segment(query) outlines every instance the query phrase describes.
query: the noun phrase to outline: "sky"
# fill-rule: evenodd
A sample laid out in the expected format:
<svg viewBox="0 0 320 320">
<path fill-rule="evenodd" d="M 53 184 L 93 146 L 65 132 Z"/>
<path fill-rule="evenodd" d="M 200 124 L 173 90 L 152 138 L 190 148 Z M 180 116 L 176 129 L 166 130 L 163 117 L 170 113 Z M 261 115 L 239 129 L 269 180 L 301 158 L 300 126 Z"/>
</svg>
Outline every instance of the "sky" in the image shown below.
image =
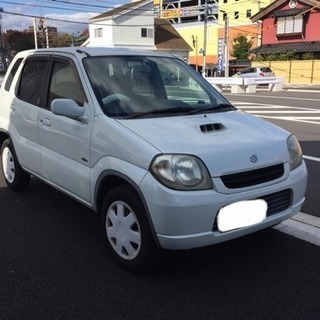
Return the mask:
<svg viewBox="0 0 320 320">
<path fill-rule="evenodd" d="M 38 18 L 43 17 L 47 19 L 48 26 L 57 27 L 59 32 L 63 32 L 71 34 L 78 35 L 87 27 L 87 20 L 101 13 L 105 12 L 114 7 L 130 2 L 130 0 L 54 0 L 10 0 L 4 1 L 0 0 L 1 27 L 2 31 L 10 30 L 17 30 L 21 31 L 33 25 L 33 17 Z"/>
</svg>

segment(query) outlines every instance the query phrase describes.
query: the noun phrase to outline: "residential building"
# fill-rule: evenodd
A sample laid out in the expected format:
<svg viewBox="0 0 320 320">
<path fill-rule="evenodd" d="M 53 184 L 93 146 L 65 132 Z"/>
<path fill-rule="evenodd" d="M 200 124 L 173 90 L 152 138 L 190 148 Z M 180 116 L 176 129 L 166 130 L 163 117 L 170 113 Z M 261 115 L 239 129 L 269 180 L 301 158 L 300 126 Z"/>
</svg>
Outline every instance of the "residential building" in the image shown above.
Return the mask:
<svg viewBox="0 0 320 320">
<path fill-rule="evenodd" d="M 132 2 L 115 8 L 90 19 L 89 22 L 89 31 L 90 37 L 89 42 L 85 45 L 92 46 L 125 47 L 129 47 L 144 50 L 155 50 L 154 22 L 153 5 L 153 0 L 142 0 L 140 1 Z"/>
<path fill-rule="evenodd" d="M 188 61 L 189 53 L 192 49 L 172 26 L 167 20 L 154 17 L 154 6 L 152 0 L 140 0 L 117 7 L 99 15 L 89 20 L 89 39 L 82 46 L 102 46 L 122 48 L 132 48 L 140 50 L 144 50 L 161 51 L 167 53 L 173 54 L 187 62 Z"/>
<path fill-rule="evenodd" d="M 250 52 L 260 55 L 267 55 L 273 53 L 286 53 L 291 51 L 296 53 L 301 59 L 306 54 L 310 55 L 318 59 L 320 58 L 320 2 L 308 0 L 277 0 L 258 13 L 251 17 L 254 23 L 261 20 L 261 45 L 255 48 Z"/>
</svg>

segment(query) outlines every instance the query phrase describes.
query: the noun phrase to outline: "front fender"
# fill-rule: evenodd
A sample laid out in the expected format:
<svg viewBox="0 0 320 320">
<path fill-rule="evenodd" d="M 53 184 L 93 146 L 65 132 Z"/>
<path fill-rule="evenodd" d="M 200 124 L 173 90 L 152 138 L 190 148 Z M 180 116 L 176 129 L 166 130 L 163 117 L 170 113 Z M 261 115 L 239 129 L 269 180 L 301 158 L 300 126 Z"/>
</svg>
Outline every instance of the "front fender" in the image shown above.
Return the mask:
<svg viewBox="0 0 320 320">
<path fill-rule="evenodd" d="M 147 174 L 148 170 L 137 166 L 133 164 L 120 159 L 113 157 L 109 156 L 101 158 L 91 171 L 90 182 L 91 180 L 91 188 L 92 192 L 91 199 L 94 199 L 93 204 L 94 209 L 97 210 L 98 208 L 98 196 L 101 183 L 106 177 L 114 176 L 120 179 L 129 184 L 143 197 L 140 190 L 139 186 L 142 180 L 145 176 Z"/>
</svg>

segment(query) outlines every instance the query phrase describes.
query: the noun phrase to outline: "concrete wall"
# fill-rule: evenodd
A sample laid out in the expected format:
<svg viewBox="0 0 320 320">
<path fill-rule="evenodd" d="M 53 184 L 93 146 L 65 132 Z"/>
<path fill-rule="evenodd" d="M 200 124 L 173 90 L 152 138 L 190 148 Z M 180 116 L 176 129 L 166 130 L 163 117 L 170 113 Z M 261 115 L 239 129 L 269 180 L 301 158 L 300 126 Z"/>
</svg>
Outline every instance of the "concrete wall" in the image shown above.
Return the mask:
<svg viewBox="0 0 320 320">
<path fill-rule="evenodd" d="M 263 65 L 268 66 L 274 71 L 276 76 L 281 76 L 285 78 L 285 84 L 320 84 L 320 60 L 293 60 L 291 61 L 259 61 L 251 63 L 254 66 L 259 66 Z"/>
</svg>

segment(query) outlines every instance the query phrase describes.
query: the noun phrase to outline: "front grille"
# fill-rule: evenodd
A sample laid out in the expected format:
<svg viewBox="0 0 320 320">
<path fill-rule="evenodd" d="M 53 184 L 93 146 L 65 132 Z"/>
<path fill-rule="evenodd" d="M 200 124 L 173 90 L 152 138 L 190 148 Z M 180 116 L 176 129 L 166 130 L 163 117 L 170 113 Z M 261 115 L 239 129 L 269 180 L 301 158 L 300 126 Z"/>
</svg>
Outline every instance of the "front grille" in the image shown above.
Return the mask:
<svg viewBox="0 0 320 320">
<path fill-rule="evenodd" d="M 268 217 L 281 212 L 287 209 L 288 209 L 291 204 L 292 198 L 292 190 L 289 189 L 278 192 L 259 197 L 256 199 L 262 199 L 266 201 L 268 205 L 267 213 L 267 217 Z M 218 231 L 217 222 L 217 218 L 216 216 L 215 221 L 213 227 L 213 231 Z"/>
<path fill-rule="evenodd" d="M 263 168 L 245 172 L 238 173 L 227 175 L 222 176 L 221 179 L 225 186 L 230 189 L 240 188 L 247 187 L 260 184 L 267 182 L 272 181 L 281 177 L 284 173 L 284 168 L 283 164 L 275 165 Z"/>
</svg>

